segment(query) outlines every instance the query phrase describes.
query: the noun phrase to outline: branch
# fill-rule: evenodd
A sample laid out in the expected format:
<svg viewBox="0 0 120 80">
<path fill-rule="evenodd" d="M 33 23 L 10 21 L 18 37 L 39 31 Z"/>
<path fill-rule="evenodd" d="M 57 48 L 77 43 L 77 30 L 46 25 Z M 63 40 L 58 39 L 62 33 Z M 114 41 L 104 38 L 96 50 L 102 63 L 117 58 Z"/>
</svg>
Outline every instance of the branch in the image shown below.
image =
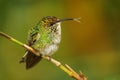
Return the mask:
<svg viewBox="0 0 120 80">
<path fill-rule="evenodd" d="M 58 61 L 48 56 L 42 56 L 43 58 L 49 61 L 54 64 L 66 73 L 71 77 L 75 79 L 76 80 L 86 80 L 88 79 L 84 76 L 82 72 L 79 73 L 81 74 L 76 73 L 71 67 L 66 64 L 64 65 L 66 66 L 63 65 Z M 22 46 L 33 53 L 38 56 L 40 56 L 40 52 L 39 52 L 31 47 L 17 40 L 6 34 L 2 32 L 0 32 L 0 35 L 15 43 Z"/>
<path fill-rule="evenodd" d="M 40 56 L 39 52 L 27 45 L 19 41 L 8 35 L 2 32 L 0 32 L 0 35 L 15 43 L 21 46 L 22 46 L 35 54 L 35 55 Z"/>
<path fill-rule="evenodd" d="M 67 64 L 63 65 L 58 61 L 48 56 L 46 56 L 42 58 L 46 59 L 54 64 L 66 73 L 71 77 L 75 79 L 76 80 L 87 80 L 87 79 L 83 73 L 81 71 L 79 74 L 77 73 L 69 66 Z"/>
</svg>

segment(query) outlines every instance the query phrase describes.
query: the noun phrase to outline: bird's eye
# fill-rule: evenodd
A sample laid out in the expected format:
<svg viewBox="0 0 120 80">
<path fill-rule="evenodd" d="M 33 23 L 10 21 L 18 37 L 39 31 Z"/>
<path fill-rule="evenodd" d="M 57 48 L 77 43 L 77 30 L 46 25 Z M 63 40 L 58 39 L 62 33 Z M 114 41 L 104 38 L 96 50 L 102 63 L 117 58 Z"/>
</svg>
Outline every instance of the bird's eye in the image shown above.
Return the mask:
<svg viewBox="0 0 120 80">
<path fill-rule="evenodd" d="M 53 26 L 55 24 L 51 22 L 50 25 L 51 26 Z"/>
</svg>

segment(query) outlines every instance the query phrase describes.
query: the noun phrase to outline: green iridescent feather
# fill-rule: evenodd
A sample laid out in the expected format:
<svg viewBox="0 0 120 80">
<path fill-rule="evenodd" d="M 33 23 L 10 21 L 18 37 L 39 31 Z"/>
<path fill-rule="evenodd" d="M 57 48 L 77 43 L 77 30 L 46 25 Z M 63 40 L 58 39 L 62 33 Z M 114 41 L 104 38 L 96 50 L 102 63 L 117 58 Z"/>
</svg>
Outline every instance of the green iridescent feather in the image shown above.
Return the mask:
<svg viewBox="0 0 120 80">
<path fill-rule="evenodd" d="M 46 27 L 42 25 L 45 23 L 42 22 L 38 22 L 40 23 L 36 25 L 38 26 L 32 28 L 29 32 L 28 35 L 28 44 L 38 50 L 42 49 L 43 48 L 51 43 L 52 39 L 52 38 L 55 36 L 51 34 L 51 29 L 50 31 L 49 27 Z"/>
</svg>

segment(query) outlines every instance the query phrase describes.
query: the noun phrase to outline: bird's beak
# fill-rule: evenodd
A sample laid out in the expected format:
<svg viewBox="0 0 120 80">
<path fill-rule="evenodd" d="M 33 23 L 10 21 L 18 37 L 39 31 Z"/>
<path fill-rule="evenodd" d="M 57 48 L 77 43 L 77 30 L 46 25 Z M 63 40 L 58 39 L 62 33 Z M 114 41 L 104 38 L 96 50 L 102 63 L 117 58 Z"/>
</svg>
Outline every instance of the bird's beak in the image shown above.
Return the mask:
<svg viewBox="0 0 120 80">
<path fill-rule="evenodd" d="M 72 20 L 79 22 L 80 22 L 80 19 L 82 18 L 63 18 L 65 19 L 61 19 L 56 22 L 56 23 L 65 21 Z"/>
</svg>

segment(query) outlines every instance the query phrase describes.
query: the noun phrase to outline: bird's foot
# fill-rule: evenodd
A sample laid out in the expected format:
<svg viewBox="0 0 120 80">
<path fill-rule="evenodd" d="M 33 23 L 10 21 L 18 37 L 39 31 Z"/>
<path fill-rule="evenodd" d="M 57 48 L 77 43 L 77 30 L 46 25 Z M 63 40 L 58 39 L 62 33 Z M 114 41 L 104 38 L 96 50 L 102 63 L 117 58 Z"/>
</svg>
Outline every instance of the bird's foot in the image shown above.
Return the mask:
<svg viewBox="0 0 120 80">
<path fill-rule="evenodd" d="M 51 61 L 51 56 L 47 56 L 49 57 L 48 61 Z"/>
</svg>

